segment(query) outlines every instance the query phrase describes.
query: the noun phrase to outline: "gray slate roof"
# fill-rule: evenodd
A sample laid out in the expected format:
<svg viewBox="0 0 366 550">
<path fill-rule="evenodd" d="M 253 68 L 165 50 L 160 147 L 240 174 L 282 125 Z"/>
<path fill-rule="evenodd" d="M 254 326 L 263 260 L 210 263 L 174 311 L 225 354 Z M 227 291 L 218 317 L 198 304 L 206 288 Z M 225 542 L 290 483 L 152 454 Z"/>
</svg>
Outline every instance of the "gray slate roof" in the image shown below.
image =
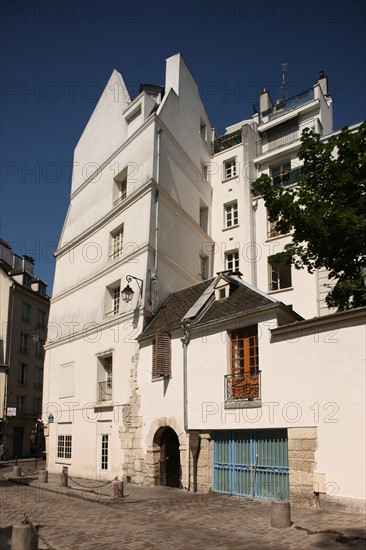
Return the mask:
<svg viewBox="0 0 366 550">
<path fill-rule="evenodd" d="M 187 313 L 213 282 L 222 278 L 230 284 L 230 294 L 228 298 L 216 301 L 214 292 L 194 318 L 190 318 L 190 328 L 192 329 L 216 322 L 231 319 L 236 316 L 240 317 L 257 311 L 275 307 L 281 308 L 288 316 L 290 323 L 303 319 L 289 307 L 247 284 L 235 275 L 225 273 L 203 282 L 172 293 L 161 307 L 155 316 L 145 328 L 137 339 L 141 339 L 152 336 L 159 332 L 168 332 L 182 326 L 183 320 Z"/>
</svg>

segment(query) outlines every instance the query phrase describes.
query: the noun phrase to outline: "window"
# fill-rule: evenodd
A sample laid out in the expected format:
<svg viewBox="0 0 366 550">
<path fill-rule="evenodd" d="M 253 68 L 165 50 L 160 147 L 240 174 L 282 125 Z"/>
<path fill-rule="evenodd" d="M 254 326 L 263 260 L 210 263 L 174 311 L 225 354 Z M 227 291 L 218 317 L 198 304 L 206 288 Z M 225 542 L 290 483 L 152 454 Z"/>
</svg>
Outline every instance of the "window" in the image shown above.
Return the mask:
<svg viewBox="0 0 366 550">
<path fill-rule="evenodd" d="M 46 328 L 46 312 L 42 311 L 43 310 L 38 310 L 37 313 L 37 319 L 36 328 L 38 329 L 42 329 L 42 330 Z"/>
<path fill-rule="evenodd" d="M 152 374 L 153 378 L 167 377 L 171 376 L 171 339 L 169 335 L 164 333 L 157 333 L 153 342 Z"/>
<path fill-rule="evenodd" d="M 101 470 L 107 470 L 108 468 L 108 455 L 109 435 L 107 434 L 102 434 L 101 439 Z"/>
<path fill-rule="evenodd" d="M 239 270 L 239 255 L 238 251 L 234 251 L 232 252 L 226 253 L 226 269 L 234 272 Z"/>
<path fill-rule="evenodd" d="M 225 180 L 231 178 L 236 177 L 237 173 L 236 165 L 236 161 L 235 159 L 231 159 L 224 162 L 224 178 Z"/>
<path fill-rule="evenodd" d="M 27 381 L 27 370 L 28 366 L 26 363 L 22 363 L 19 365 L 18 378 L 18 385 L 23 386 L 25 386 Z"/>
<path fill-rule="evenodd" d="M 291 169 L 291 162 L 287 162 L 282 164 L 271 168 L 271 175 L 273 179 L 273 184 L 276 185 L 284 185 L 288 184 L 289 180 L 289 173 Z"/>
<path fill-rule="evenodd" d="M 121 202 L 125 200 L 127 196 L 127 185 L 128 167 L 125 167 L 114 179 L 113 196 L 114 206 Z"/>
<path fill-rule="evenodd" d="M 268 238 L 272 238 L 277 236 L 280 234 L 278 230 L 277 229 L 277 221 L 270 221 L 268 218 L 268 230 L 267 232 Z"/>
<path fill-rule="evenodd" d="M 42 389 L 43 381 L 43 369 L 38 367 L 36 367 L 34 371 L 34 389 L 38 390 Z"/>
<path fill-rule="evenodd" d="M 259 397 L 259 367 L 258 344 L 258 328 L 256 324 L 251 326 L 242 328 L 236 330 L 230 331 L 230 340 L 231 374 L 229 377 L 229 381 L 227 397 L 237 399 L 237 398 L 252 400 Z"/>
<path fill-rule="evenodd" d="M 21 414 L 25 413 L 26 407 L 26 396 L 22 395 L 18 395 L 17 398 L 17 413 Z"/>
<path fill-rule="evenodd" d="M 31 308 L 31 306 L 27 303 L 22 302 L 22 321 L 28 323 L 30 322 Z"/>
<path fill-rule="evenodd" d="M 57 458 L 66 459 L 71 459 L 72 441 L 72 436 L 70 435 L 58 435 L 57 454 Z"/>
<path fill-rule="evenodd" d="M 238 225 L 238 208 L 237 201 L 233 202 L 224 206 L 225 212 L 225 227 L 228 228 L 233 227 Z"/>
<path fill-rule="evenodd" d="M 139 106 L 130 116 L 126 118 L 127 126 L 127 136 L 129 137 L 140 127 L 142 122 L 141 111 L 141 105 L 139 105 Z"/>
<path fill-rule="evenodd" d="M 202 280 L 206 280 L 208 277 L 208 266 L 209 268 L 208 260 L 209 260 L 207 256 L 200 255 L 199 271 L 199 275 Z"/>
<path fill-rule="evenodd" d="M 29 274 L 25 273 L 23 275 L 23 286 L 30 288 L 31 286 L 31 276 Z"/>
<path fill-rule="evenodd" d="M 106 290 L 106 302 L 105 307 L 106 311 L 105 315 L 108 316 L 118 315 L 120 310 L 120 281 L 119 281 L 109 286 Z"/>
<path fill-rule="evenodd" d="M 21 333 L 20 338 L 20 352 L 23 353 L 28 354 L 29 346 L 29 335 L 25 333 Z"/>
<path fill-rule="evenodd" d="M 202 179 L 203 182 L 207 182 L 208 178 L 208 168 L 207 164 L 201 163 L 201 167 Z"/>
<path fill-rule="evenodd" d="M 123 238 L 124 230 L 123 226 L 116 231 L 112 233 L 111 234 L 112 243 L 111 244 L 111 257 L 114 261 L 118 261 L 121 257 L 122 256 L 123 244 Z"/>
<path fill-rule="evenodd" d="M 37 337 L 36 344 L 36 357 L 39 359 L 43 359 L 44 357 L 44 348 L 45 340 L 38 338 Z"/>
<path fill-rule="evenodd" d="M 200 134 L 203 140 L 204 138 L 205 142 L 207 138 L 207 128 L 205 123 L 201 118 L 200 125 Z"/>
<path fill-rule="evenodd" d="M 38 287 L 38 293 L 43 296 L 46 296 L 46 289 L 47 285 L 41 282 L 39 282 Z"/>
<path fill-rule="evenodd" d="M 292 287 L 291 265 L 285 261 L 275 262 L 271 261 L 271 257 L 268 258 L 269 266 L 269 290 L 274 291 Z"/>
<path fill-rule="evenodd" d="M 33 414 L 37 416 L 38 416 L 39 413 L 42 413 L 42 399 L 39 397 L 34 397 L 33 402 Z"/>
<path fill-rule="evenodd" d="M 99 384 L 99 393 L 98 400 L 99 402 L 108 401 L 112 399 L 113 373 L 113 364 L 112 355 L 107 355 L 107 356 L 99 358 L 99 366 L 98 370 Z"/>
<path fill-rule="evenodd" d="M 201 229 L 207 233 L 208 231 L 208 214 L 209 212 L 208 207 L 201 205 L 199 215 L 199 221 Z"/>
</svg>

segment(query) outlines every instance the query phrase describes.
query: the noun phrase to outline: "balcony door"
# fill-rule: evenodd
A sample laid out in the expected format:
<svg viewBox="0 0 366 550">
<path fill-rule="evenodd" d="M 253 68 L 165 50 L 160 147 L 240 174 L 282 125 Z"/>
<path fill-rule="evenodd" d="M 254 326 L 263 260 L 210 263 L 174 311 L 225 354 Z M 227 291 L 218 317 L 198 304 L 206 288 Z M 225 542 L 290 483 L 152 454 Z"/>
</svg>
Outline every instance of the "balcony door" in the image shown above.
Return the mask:
<svg viewBox="0 0 366 550">
<path fill-rule="evenodd" d="M 259 373 L 258 350 L 258 329 L 257 325 L 247 326 L 230 332 L 231 348 L 231 365 L 232 387 L 232 395 L 234 399 L 247 399 L 251 400 L 259 397 Z"/>
</svg>

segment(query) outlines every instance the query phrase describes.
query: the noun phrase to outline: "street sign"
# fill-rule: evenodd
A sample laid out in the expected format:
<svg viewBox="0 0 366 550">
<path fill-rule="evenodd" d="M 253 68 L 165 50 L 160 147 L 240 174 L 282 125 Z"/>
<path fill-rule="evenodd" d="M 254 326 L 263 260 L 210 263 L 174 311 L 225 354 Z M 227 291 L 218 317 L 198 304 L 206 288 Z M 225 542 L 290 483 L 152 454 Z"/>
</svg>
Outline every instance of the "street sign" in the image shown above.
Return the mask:
<svg viewBox="0 0 366 550">
<path fill-rule="evenodd" d="M 16 416 L 16 407 L 7 407 L 7 415 L 8 417 L 15 416 Z"/>
</svg>

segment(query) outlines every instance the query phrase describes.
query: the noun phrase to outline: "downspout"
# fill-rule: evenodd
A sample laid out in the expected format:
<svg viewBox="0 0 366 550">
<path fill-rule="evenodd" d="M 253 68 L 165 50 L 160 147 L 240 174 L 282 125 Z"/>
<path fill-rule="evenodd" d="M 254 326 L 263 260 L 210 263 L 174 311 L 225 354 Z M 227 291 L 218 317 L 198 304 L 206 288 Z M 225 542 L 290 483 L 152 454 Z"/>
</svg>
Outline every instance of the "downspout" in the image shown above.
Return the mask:
<svg viewBox="0 0 366 550">
<path fill-rule="evenodd" d="M 258 206 L 258 200 L 254 200 L 252 204 L 252 235 L 253 251 L 255 256 L 252 260 L 252 282 L 253 286 L 257 288 L 257 261 L 256 238 L 256 213 Z M 254 251 L 254 247 L 255 245 L 255 249 Z"/>
<path fill-rule="evenodd" d="M 154 270 L 152 275 L 152 279 L 154 284 L 153 289 L 153 296 L 152 311 L 153 315 L 156 313 L 158 300 L 157 297 L 158 263 L 158 240 L 159 218 L 159 191 L 157 188 L 155 196 L 155 241 L 154 264 Z M 160 180 L 160 149 L 162 129 L 159 126 L 156 131 L 157 135 L 157 144 L 156 167 L 156 180 L 157 186 L 159 186 Z"/>
<path fill-rule="evenodd" d="M 182 326 L 185 335 L 181 339 L 183 350 L 183 399 L 184 421 L 184 430 L 186 434 L 187 445 L 186 454 L 186 466 L 187 470 L 186 487 L 189 492 L 190 488 L 190 441 L 188 427 L 188 386 L 187 363 L 187 350 L 190 339 L 190 336 L 188 328 L 189 324 L 185 322 Z"/>
</svg>

